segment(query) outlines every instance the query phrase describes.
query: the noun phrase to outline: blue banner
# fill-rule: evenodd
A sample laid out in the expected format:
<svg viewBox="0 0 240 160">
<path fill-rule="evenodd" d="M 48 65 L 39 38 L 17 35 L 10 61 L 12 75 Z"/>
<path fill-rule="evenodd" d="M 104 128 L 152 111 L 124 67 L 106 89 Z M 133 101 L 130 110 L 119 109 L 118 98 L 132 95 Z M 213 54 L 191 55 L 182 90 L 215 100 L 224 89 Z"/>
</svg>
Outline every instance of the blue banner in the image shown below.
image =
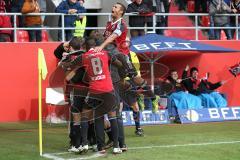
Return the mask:
<svg viewBox="0 0 240 160">
<path fill-rule="evenodd" d="M 153 111 L 144 111 L 140 113 L 140 121 L 141 125 L 147 125 L 162 124 L 166 124 L 170 123 L 168 116 L 168 114 L 167 110 L 159 110 L 158 112 L 154 113 L 151 112 Z M 135 124 L 132 111 L 124 111 L 122 112 L 123 122 L 125 126 L 127 126 L 131 125 L 135 125 Z"/>
<path fill-rule="evenodd" d="M 136 53 L 145 53 L 154 52 L 158 53 L 162 51 L 191 51 L 210 52 L 235 52 L 238 50 L 234 50 L 230 48 L 227 48 L 201 43 L 194 41 L 190 41 L 182 39 L 170 37 L 163 36 L 156 34 L 145 34 L 147 35 L 137 37 L 132 39 L 131 42 L 131 46 L 130 50 Z"/>
<path fill-rule="evenodd" d="M 236 120 L 240 120 L 240 107 L 228 107 L 224 108 L 208 108 L 192 110 L 183 109 L 179 109 L 178 112 L 182 123 L 186 123 L 205 122 L 215 122 L 219 121 Z"/>
</svg>

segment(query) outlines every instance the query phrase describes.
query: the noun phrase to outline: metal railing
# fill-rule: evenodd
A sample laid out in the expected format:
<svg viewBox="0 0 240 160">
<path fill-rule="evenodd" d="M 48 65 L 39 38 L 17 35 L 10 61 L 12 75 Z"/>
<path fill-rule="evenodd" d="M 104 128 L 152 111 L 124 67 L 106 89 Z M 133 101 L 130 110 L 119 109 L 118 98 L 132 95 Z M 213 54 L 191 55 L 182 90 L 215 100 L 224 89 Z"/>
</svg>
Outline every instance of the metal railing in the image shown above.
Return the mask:
<svg viewBox="0 0 240 160">
<path fill-rule="evenodd" d="M 239 39 L 238 35 L 240 27 L 238 25 L 238 16 L 240 16 L 240 14 L 216 14 L 216 16 L 234 16 L 236 21 L 236 26 L 232 27 L 202 27 L 198 22 L 199 17 L 202 16 L 209 16 L 209 14 L 201 13 L 157 13 L 153 15 L 153 26 L 151 27 L 128 27 L 129 30 L 134 29 L 145 29 L 143 30 L 151 29 L 154 33 L 156 29 L 173 30 L 180 30 L 184 29 L 191 30 L 195 30 L 195 39 L 192 40 L 199 40 L 199 30 L 212 29 L 229 29 L 233 30 L 234 29 L 236 33 L 236 40 L 240 40 Z M 0 13 L 0 17 L 2 15 L 6 15 L 13 16 L 13 28 L 1 28 L 0 30 L 13 30 L 14 32 L 14 42 L 17 42 L 17 30 L 61 30 L 62 34 L 62 41 L 65 41 L 65 31 L 66 29 L 71 30 L 75 30 L 76 28 L 74 27 L 65 27 L 64 20 L 65 16 L 70 16 L 69 14 L 53 13 L 33 13 L 29 14 L 13 13 Z M 17 27 L 17 16 L 30 16 L 28 15 L 32 16 L 36 15 L 41 16 L 60 16 L 61 18 L 62 26 L 60 27 L 45 27 L 45 26 L 37 28 L 21 27 Z M 195 24 L 191 27 L 183 26 L 176 26 L 168 27 L 170 26 L 164 27 L 156 27 L 156 24 L 157 16 L 185 16 L 194 17 Z M 111 21 L 111 13 L 80 13 L 82 14 L 77 14 L 75 15 L 84 16 L 107 16 L 109 21 L 110 19 Z M 101 26 L 99 27 L 88 27 L 82 29 L 89 30 L 104 30 L 106 26 Z M 137 14 L 127 13 L 126 12 L 125 16 L 138 16 Z"/>
</svg>

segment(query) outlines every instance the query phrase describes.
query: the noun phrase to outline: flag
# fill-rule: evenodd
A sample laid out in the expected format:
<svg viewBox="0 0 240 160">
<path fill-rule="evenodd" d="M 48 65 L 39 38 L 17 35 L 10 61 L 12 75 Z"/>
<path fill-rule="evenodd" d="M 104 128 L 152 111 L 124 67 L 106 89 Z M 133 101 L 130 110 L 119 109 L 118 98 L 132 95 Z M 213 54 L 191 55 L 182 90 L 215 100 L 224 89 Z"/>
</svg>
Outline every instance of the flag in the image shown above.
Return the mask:
<svg viewBox="0 0 240 160">
<path fill-rule="evenodd" d="M 48 72 L 45 58 L 42 48 L 41 50 L 39 47 L 38 52 L 38 68 L 41 74 L 42 75 L 38 75 L 41 76 L 43 80 L 45 80 L 47 76 Z"/>
<path fill-rule="evenodd" d="M 234 75 L 235 77 L 240 75 L 240 63 L 238 63 L 234 65 L 229 68 L 230 73 Z"/>
</svg>

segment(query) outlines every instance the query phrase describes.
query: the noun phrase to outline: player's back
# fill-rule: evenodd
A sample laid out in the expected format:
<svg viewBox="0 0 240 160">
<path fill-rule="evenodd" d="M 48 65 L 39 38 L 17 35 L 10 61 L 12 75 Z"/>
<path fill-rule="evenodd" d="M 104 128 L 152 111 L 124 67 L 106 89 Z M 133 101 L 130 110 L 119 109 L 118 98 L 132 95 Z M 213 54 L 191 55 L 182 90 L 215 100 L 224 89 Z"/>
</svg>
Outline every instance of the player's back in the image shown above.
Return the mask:
<svg viewBox="0 0 240 160">
<path fill-rule="evenodd" d="M 109 61 L 110 59 L 108 54 L 106 51 L 96 52 L 92 49 L 84 54 L 83 55 L 83 64 L 86 70 L 88 78 L 89 78 L 89 91 L 93 93 L 102 93 L 111 92 L 113 89 L 112 80 L 110 75 L 109 66 Z"/>
</svg>

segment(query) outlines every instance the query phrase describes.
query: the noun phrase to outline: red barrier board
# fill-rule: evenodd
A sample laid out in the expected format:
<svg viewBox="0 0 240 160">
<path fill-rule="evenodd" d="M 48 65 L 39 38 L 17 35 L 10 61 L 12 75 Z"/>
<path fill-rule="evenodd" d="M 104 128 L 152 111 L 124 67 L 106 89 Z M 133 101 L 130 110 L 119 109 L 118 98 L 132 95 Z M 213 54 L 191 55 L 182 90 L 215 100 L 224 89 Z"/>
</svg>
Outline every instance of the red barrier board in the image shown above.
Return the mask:
<svg viewBox="0 0 240 160">
<path fill-rule="evenodd" d="M 42 48 L 44 52 L 47 63 L 48 71 L 49 73 L 46 80 L 43 83 L 43 97 L 45 97 L 45 89 L 49 83 L 49 75 L 55 70 L 57 62 L 53 52 L 59 43 L 0 43 L 1 56 L 0 63 L 1 73 L 0 94 L 1 98 L 0 103 L 0 122 L 8 122 L 17 121 L 34 120 L 38 120 L 38 67 L 37 62 L 38 48 Z M 176 68 L 181 73 L 182 69 L 188 64 L 192 67 L 195 66 L 199 68 L 200 77 L 205 75 L 206 72 L 211 72 L 210 80 L 214 82 L 221 80 L 229 79 L 232 76 L 228 70 L 229 67 L 240 61 L 240 53 L 208 53 L 204 54 L 196 53 L 187 53 L 169 53 L 159 60 L 158 62 L 165 65 L 170 69 Z M 240 85 L 240 78 L 236 77 L 220 88 L 219 91 L 226 93 L 228 100 L 230 106 L 240 106 L 240 95 L 239 91 Z M 240 42 L 236 41 L 204 41 L 204 43 L 212 44 L 229 48 L 239 49 Z M 43 117 L 46 117 L 49 111 L 49 107 L 45 103 L 45 98 L 43 98 Z M 161 78 L 162 74 L 158 74 L 161 69 L 155 69 L 156 78 Z M 144 70 L 148 70 L 147 66 Z"/>
</svg>

